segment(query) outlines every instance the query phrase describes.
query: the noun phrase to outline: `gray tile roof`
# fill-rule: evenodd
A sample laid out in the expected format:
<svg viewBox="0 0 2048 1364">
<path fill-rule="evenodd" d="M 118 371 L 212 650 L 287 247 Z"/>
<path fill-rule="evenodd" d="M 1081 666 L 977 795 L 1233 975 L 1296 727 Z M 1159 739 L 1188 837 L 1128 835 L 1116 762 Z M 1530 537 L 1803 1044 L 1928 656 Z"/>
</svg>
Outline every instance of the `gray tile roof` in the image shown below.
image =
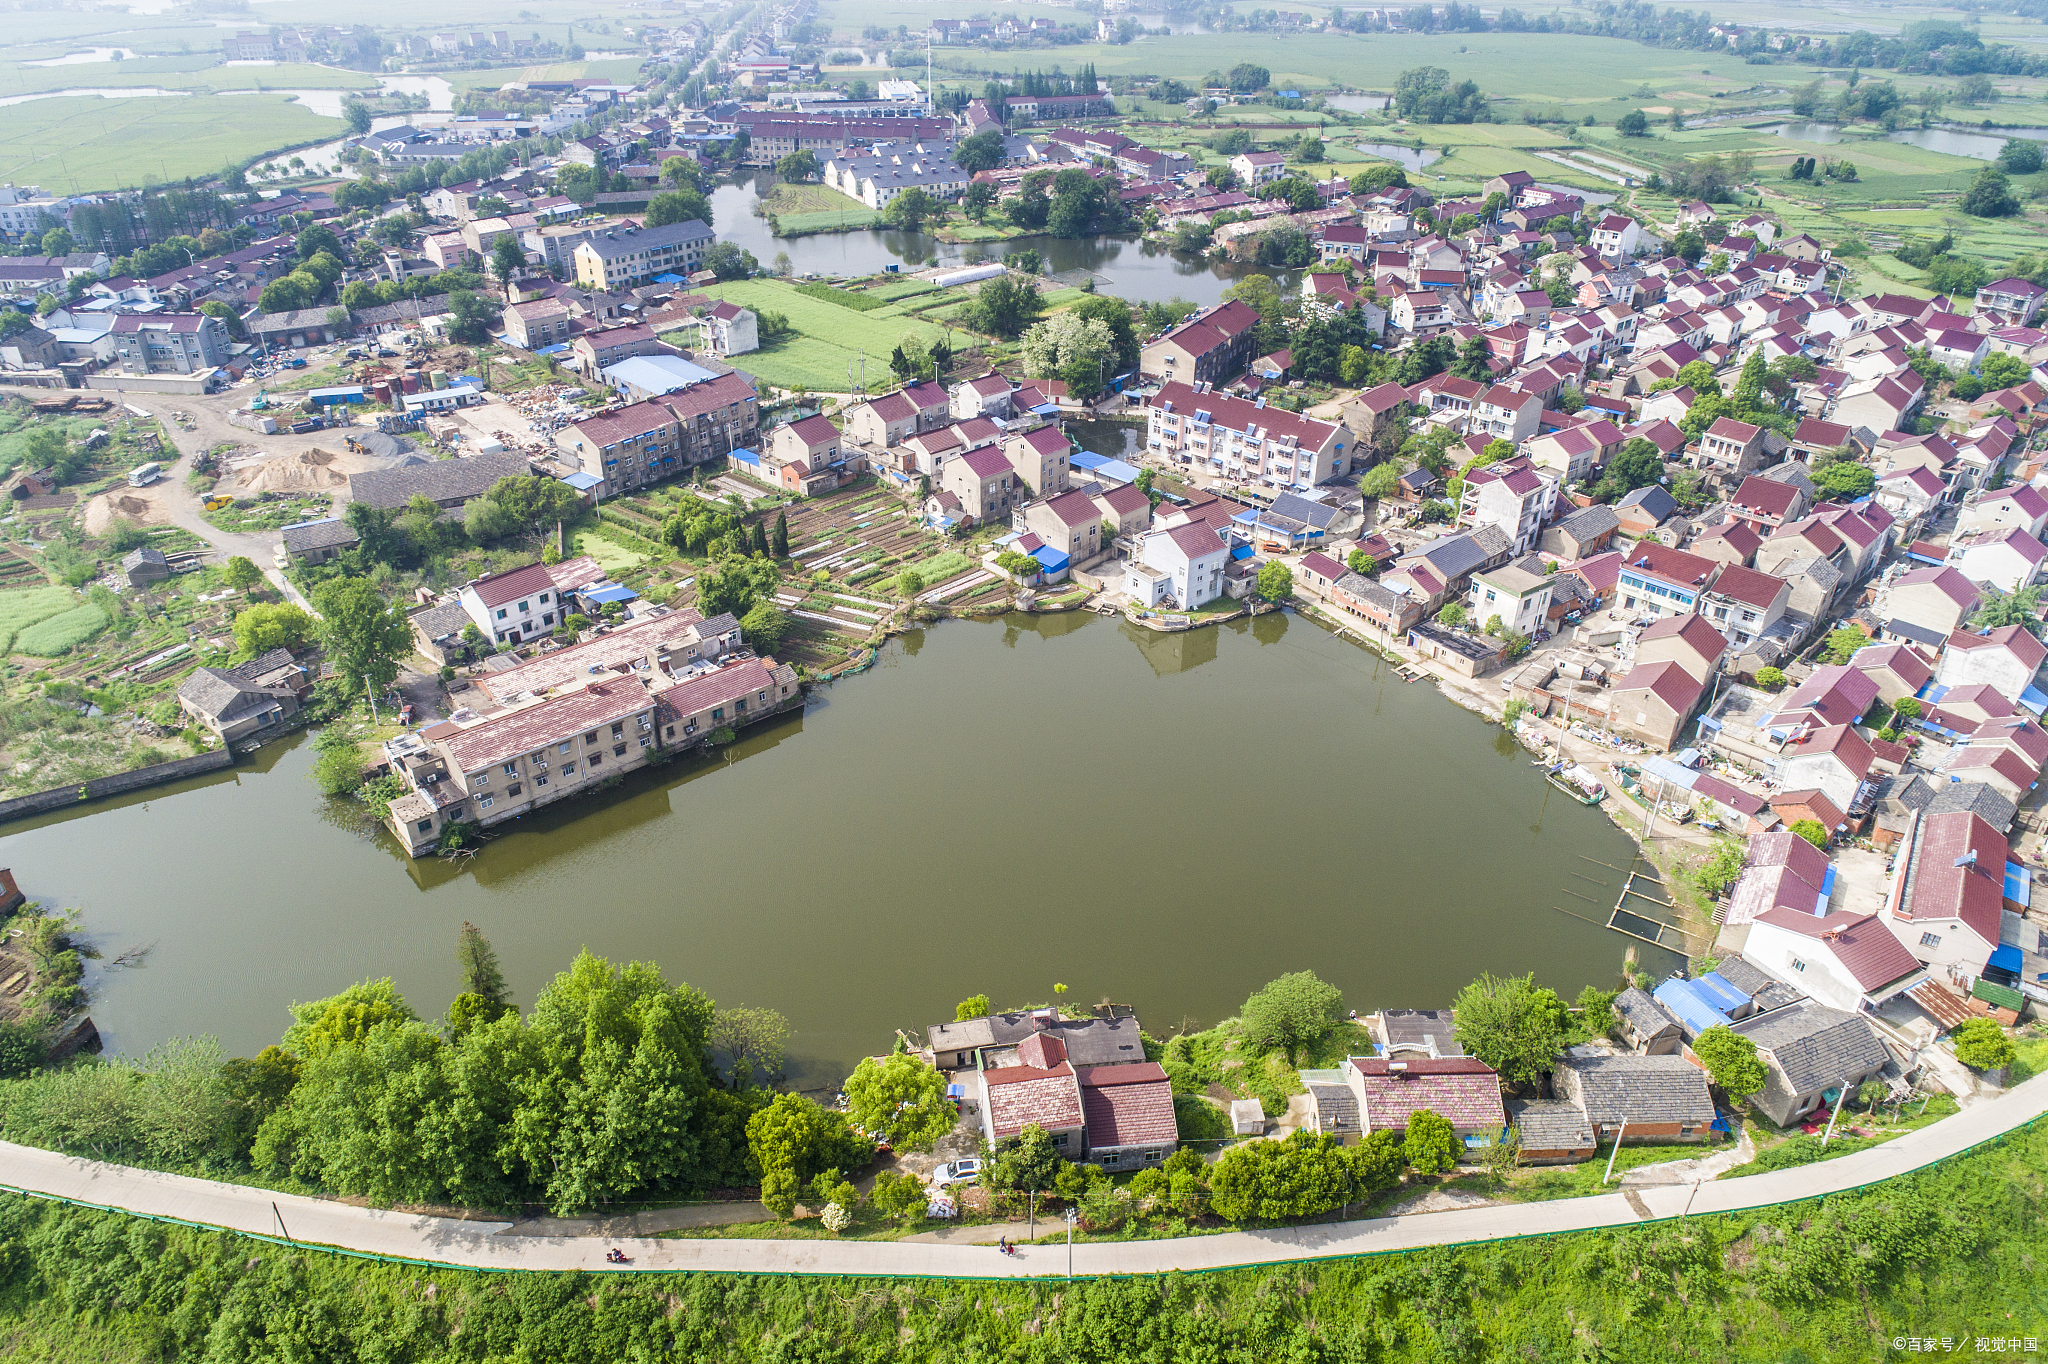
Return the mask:
<svg viewBox="0 0 2048 1364">
<path fill-rule="evenodd" d="M 246 682 L 254 682 L 268 674 L 293 665 L 295 660 L 289 649 L 277 648 L 228 670 Z"/>
<path fill-rule="evenodd" d="M 281 530 L 281 538 L 288 552 L 304 553 L 311 550 L 352 546 L 358 541 L 358 535 L 342 518 L 332 517 L 285 527 Z"/>
<path fill-rule="evenodd" d="M 1641 1038 L 1653 1038 L 1681 1027 L 1680 1021 L 1650 994 L 1633 985 L 1619 995 L 1614 1002 L 1613 1009 L 1618 1019 L 1626 1023 L 1631 1031 Z"/>
<path fill-rule="evenodd" d="M 1713 971 L 1742 993 L 1753 997 L 1771 983 L 1779 983 L 1778 978 L 1749 962 L 1738 953 L 1731 953 L 1719 959 Z"/>
<path fill-rule="evenodd" d="M 1438 574 L 1452 581 L 1464 577 L 1509 553 L 1513 545 L 1497 527 L 1485 525 L 1463 533 L 1438 539 L 1422 547 L 1411 557 L 1425 559 Z"/>
<path fill-rule="evenodd" d="M 1347 572 L 1335 581 L 1333 587 L 1357 600 L 1367 603 L 1391 615 L 1399 616 L 1407 601 L 1405 597 L 1359 574 Z"/>
<path fill-rule="evenodd" d="M 1337 515 L 1338 508 L 1329 504 L 1309 499 L 1293 493 L 1280 493 L 1274 500 L 1269 510 L 1274 514 L 1319 529 L 1327 529 Z"/>
<path fill-rule="evenodd" d="M 289 697 L 289 693 L 256 687 L 228 671 L 209 667 L 200 667 L 188 676 L 178 689 L 177 695 L 225 727 L 250 712 L 270 708 Z"/>
<path fill-rule="evenodd" d="M 473 623 L 460 601 L 451 599 L 433 604 L 413 613 L 409 619 L 413 625 L 429 642 L 460 635 L 465 626 Z"/>
<path fill-rule="evenodd" d="M 131 572 L 138 567 L 145 565 L 160 568 L 167 567 L 167 559 L 163 552 L 149 547 L 143 547 L 132 551 L 121 560 L 123 570 Z"/>
<path fill-rule="evenodd" d="M 1937 785 L 1924 811 L 1930 815 L 1961 811 L 1976 814 L 1996 830 L 2003 832 L 2009 830 L 2016 816 L 2017 808 L 2013 802 L 1996 789 L 1983 782 L 1944 782 Z"/>
<path fill-rule="evenodd" d="M 433 461 L 391 469 L 370 471 L 350 476 L 350 498 L 379 508 L 400 509 L 414 494 L 423 494 L 437 503 L 468 499 L 483 494 L 501 477 L 530 474 L 530 465 L 524 455 L 509 452 Z"/>
<path fill-rule="evenodd" d="M 1348 1085 L 1319 1082 L 1306 1082 L 1304 1086 L 1314 1102 L 1317 1130 L 1326 1134 L 1341 1137 L 1362 1132 L 1356 1095 Z"/>
<path fill-rule="evenodd" d="M 1623 507 L 1639 507 L 1648 515 L 1655 518 L 1660 523 L 1675 513 L 1677 505 L 1669 493 L 1657 484 L 1633 490 L 1621 499 L 1619 505 Z"/>
<path fill-rule="evenodd" d="M 1594 1135 L 1584 1113 L 1573 1103 L 1562 1101 L 1525 1100 L 1511 1102 L 1507 1105 L 1510 1122 L 1518 1128 L 1520 1147 L 1525 1151 L 1571 1150 L 1595 1146 Z"/>
<path fill-rule="evenodd" d="M 1807 999 L 1733 1024 L 1734 1032 L 1751 1038 L 1760 1052 L 1771 1052 L 1794 1094 L 1807 1094 L 1881 1069 L 1891 1056 L 1868 1022 L 1858 1016 Z"/>
<path fill-rule="evenodd" d="M 1560 521 L 1555 528 L 1581 543 L 1618 528 L 1620 523 L 1619 518 L 1613 508 L 1604 504 L 1596 504 L 1578 510 Z"/>
<path fill-rule="evenodd" d="M 1630 1054 L 1559 1058 L 1558 1077 L 1593 1123 L 1618 1124 L 1625 1120 L 1637 1124 L 1710 1123 L 1715 1115 L 1703 1070 L 1678 1055 L 1642 1056 Z"/>
<path fill-rule="evenodd" d="M 1760 476 L 1766 479 L 1798 487 L 1810 501 L 1816 496 L 1816 486 L 1807 472 L 1806 466 L 1798 460 L 1788 460 L 1761 472 Z"/>
</svg>

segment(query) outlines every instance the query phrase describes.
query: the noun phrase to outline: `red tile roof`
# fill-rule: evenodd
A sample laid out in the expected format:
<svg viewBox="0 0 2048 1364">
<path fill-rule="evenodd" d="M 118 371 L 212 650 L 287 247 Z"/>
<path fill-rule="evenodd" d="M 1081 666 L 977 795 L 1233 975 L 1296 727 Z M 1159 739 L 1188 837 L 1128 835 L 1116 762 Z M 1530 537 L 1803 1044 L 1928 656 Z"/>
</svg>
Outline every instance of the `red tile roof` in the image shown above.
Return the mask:
<svg viewBox="0 0 2048 1364">
<path fill-rule="evenodd" d="M 1134 485 L 1126 484 L 1108 490 L 1102 496 L 1112 509 L 1120 516 L 1129 514 L 1149 505 L 1149 498 Z"/>
<path fill-rule="evenodd" d="M 1816 940 L 1833 955 L 1865 991 L 1877 990 L 1911 975 L 1920 969 L 1920 961 L 1873 915 L 1853 915 L 1842 911 L 1819 917 L 1781 906 L 1759 913 L 1755 920 Z"/>
<path fill-rule="evenodd" d="M 494 607 L 553 588 L 553 577 L 545 565 L 533 563 L 503 573 L 490 575 L 477 579 L 471 586 L 485 606 Z"/>
<path fill-rule="evenodd" d="M 1166 532 L 1173 540 L 1177 547 L 1192 561 L 1207 555 L 1219 554 L 1224 551 L 1223 543 L 1214 530 L 1205 522 L 1192 522 L 1170 528 Z"/>
<path fill-rule="evenodd" d="M 771 665 L 757 658 L 735 663 L 661 691 L 657 699 L 667 711 L 679 717 L 693 716 L 707 709 L 743 698 L 753 698 L 765 705 L 777 700 L 774 693 L 777 686 Z"/>
<path fill-rule="evenodd" d="M 999 1141 L 1016 1136 L 1026 1125 L 1035 1124 L 1049 1131 L 1071 1130 L 1083 1127 L 1086 1121 L 1073 1068 L 1063 1062 L 1053 1069 L 1043 1069 L 1026 1066 L 1004 1067 L 982 1072 L 982 1081 L 986 1088 L 987 1118 L 992 1138 Z"/>
<path fill-rule="evenodd" d="M 1303 556 L 1301 563 L 1303 568 L 1308 569 L 1333 582 L 1347 571 L 1343 566 L 1329 556 L 1319 552 L 1312 552 Z"/>
<path fill-rule="evenodd" d="M 1782 518 L 1789 514 L 1795 503 L 1802 495 L 1797 486 L 1751 474 L 1744 479 L 1732 501 L 1734 506 L 1741 511 Z"/>
<path fill-rule="evenodd" d="M 1712 591 L 1731 600 L 1762 609 L 1768 609 L 1787 588 L 1786 582 L 1780 578 L 1735 564 L 1729 564 L 1723 568 L 1714 580 Z"/>
<path fill-rule="evenodd" d="M 990 478 L 1010 473 L 1012 469 L 1010 462 L 994 445 L 971 450 L 960 456 L 961 461 L 979 478 Z"/>
<path fill-rule="evenodd" d="M 1450 1120 L 1458 1130 L 1499 1130 L 1506 1125 L 1498 1075 L 1482 1061 L 1471 1058 L 1414 1058 L 1399 1060 L 1377 1057 L 1352 1057 L 1346 1065 L 1360 1074 L 1364 1100 L 1363 1125 L 1366 1131 L 1405 1129 L 1410 1114 L 1426 1108 Z"/>
<path fill-rule="evenodd" d="M 442 740 L 452 766 L 464 773 L 475 772 L 561 740 L 621 720 L 638 711 L 651 709 L 654 701 L 636 679 L 592 683 L 582 690 L 534 704 L 462 729 Z"/>
<path fill-rule="evenodd" d="M 791 434 L 807 447 L 819 446 L 838 442 L 840 435 L 838 428 L 826 417 L 821 414 L 816 414 L 791 424 L 787 427 Z"/>
<path fill-rule="evenodd" d="M 1981 818 L 1965 810 L 1922 816 L 1911 847 L 1910 883 L 1900 901 L 1901 917 L 1909 920 L 1958 918 L 1992 947 L 1999 945 L 2005 864 L 2010 850 L 2006 840 Z M 1974 862 L 1963 867 L 1955 864 L 1974 854 Z"/>
<path fill-rule="evenodd" d="M 1089 1148 L 1173 1144 L 1178 1138 L 1170 1084 L 1161 1065 L 1151 1062 L 1090 1067 L 1078 1073 Z"/>
<path fill-rule="evenodd" d="M 1680 664 L 1672 660 L 1661 660 L 1653 663 L 1636 665 L 1614 688 L 1617 699 L 1623 692 L 1644 691 L 1655 696 L 1674 712 L 1682 715 L 1689 711 L 1705 689 L 1705 683 L 1691 676 Z"/>
</svg>

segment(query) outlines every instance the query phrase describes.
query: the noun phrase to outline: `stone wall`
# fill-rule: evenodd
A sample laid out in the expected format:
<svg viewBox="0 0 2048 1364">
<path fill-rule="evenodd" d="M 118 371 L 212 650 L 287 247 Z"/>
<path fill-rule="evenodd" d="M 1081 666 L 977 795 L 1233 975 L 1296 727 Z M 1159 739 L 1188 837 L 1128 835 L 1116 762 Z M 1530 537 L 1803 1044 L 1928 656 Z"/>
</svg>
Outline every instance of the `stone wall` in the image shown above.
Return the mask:
<svg viewBox="0 0 2048 1364">
<path fill-rule="evenodd" d="M 233 752 L 223 748 L 191 757 L 120 773 L 0 802 L 0 822 L 73 806 L 86 802 L 229 767 L 234 763 Z"/>
</svg>

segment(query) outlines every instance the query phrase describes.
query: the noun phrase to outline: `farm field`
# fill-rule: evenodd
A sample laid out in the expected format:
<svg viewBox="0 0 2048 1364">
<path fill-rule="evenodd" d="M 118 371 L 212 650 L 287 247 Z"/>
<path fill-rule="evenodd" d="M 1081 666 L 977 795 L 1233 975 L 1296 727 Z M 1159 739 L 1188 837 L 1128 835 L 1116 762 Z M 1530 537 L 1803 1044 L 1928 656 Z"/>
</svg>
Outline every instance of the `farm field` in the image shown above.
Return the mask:
<svg viewBox="0 0 2048 1364">
<path fill-rule="evenodd" d="M 192 91 L 322 89 L 374 89 L 377 83 L 372 75 L 313 64 L 283 64 L 267 66 L 223 66 L 210 53 L 186 56 L 140 57 L 126 61 L 50 67 L 18 66 L 0 70 L 0 97 L 81 87 L 104 88 L 156 87 Z"/>
<path fill-rule="evenodd" d="M 441 74 L 458 90 L 498 89 L 512 82 L 532 80 L 567 80 L 585 78 L 609 81 L 631 81 L 639 71 L 640 59 L 633 57 L 446 72 Z M 609 41 L 600 34 L 579 33 L 579 40 L 594 45 Z M 560 39 L 559 21 L 550 21 L 549 36 Z M 437 7 L 436 16 L 443 12 Z"/>
<path fill-rule="evenodd" d="M 1709 93 L 1748 88 L 1763 74 L 1777 80 L 1789 79 L 1793 68 L 1751 68 L 1732 53 L 1716 54 L 1646 47 L 1628 40 L 1531 33 L 1389 34 L 1329 34 L 1295 35 L 1236 33 L 1225 35 L 1193 34 L 1143 38 L 1127 45 L 1092 44 L 1062 47 L 1054 54 L 1036 52 L 1002 53 L 952 47 L 937 50 L 948 69 L 1003 70 L 1043 68 L 1056 59 L 1067 71 L 1092 61 L 1100 75 L 1160 75 L 1194 80 L 1242 61 L 1268 67 L 1278 88 L 1347 86 L 1381 91 L 1390 89 L 1400 71 L 1419 66 L 1443 66 L 1455 80 L 1472 79 L 1491 96 L 1576 105 L 1631 98 L 1639 87 L 1696 91 L 1702 104 Z"/>
<path fill-rule="evenodd" d="M 808 296 L 783 280 L 758 279 L 728 282 L 705 289 L 706 295 L 739 303 L 758 312 L 764 309 L 787 315 L 795 334 L 731 360 L 736 367 L 774 386 L 838 392 L 846 390 L 849 364 L 857 367 L 864 350 L 871 383 L 887 373 L 889 353 L 907 333 L 915 333 L 928 343 L 944 335 L 958 352 L 975 343 L 974 335 L 902 315 L 903 303 L 865 312 Z"/>
<path fill-rule="evenodd" d="M 167 180 L 218 173 L 224 165 L 286 146 L 334 138 L 346 128 L 340 120 L 320 117 L 279 93 L 128 98 L 60 97 L 0 108 L 0 179 L 39 184 L 53 191 L 109 189 L 140 184 L 146 177 Z"/>
</svg>

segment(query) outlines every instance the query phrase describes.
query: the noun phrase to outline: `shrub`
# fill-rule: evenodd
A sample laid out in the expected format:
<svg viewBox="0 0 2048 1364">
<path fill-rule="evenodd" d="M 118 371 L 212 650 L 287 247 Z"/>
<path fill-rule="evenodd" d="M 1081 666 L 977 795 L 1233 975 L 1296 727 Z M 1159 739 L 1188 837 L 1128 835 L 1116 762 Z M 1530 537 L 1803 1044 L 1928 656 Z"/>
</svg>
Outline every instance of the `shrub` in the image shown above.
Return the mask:
<svg viewBox="0 0 2048 1364">
<path fill-rule="evenodd" d="M 1979 1017 L 1967 1020 L 1952 1031 L 1957 1058 L 1971 1068 L 1982 1071 L 2000 1070 L 2010 1066 L 2015 1058 L 2016 1050 L 2011 1040 L 1993 1019 Z"/>
<path fill-rule="evenodd" d="M 1758 670 L 1755 676 L 1756 686 L 1766 691 L 1775 692 L 1783 688 L 1787 680 L 1785 672 L 1777 667 L 1766 666 Z"/>
</svg>

